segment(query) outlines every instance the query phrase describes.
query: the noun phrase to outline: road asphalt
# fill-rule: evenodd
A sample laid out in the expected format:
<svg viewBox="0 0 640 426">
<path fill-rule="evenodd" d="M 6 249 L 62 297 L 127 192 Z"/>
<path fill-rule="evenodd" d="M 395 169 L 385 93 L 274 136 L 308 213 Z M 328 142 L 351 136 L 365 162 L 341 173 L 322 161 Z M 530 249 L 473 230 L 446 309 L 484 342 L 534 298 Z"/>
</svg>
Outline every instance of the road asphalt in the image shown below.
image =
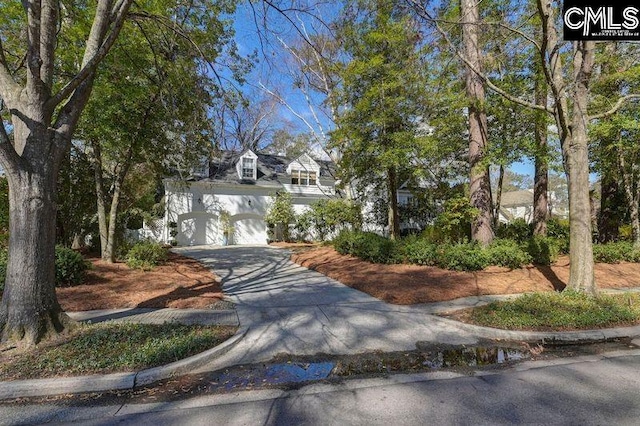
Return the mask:
<svg viewBox="0 0 640 426">
<path fill-rule="evenodd" d="M 307 355 L 322 354 L 344 355 L 375 351 L 387 352 L 413 350 L 419 343 L 440 343 L 460 345 L 473 345 L 484 339 L 501 339 L 519 341 L 599 341 L 610 338 L 640 336 L 640 326 L 601 330 L 550 333 L 507 331 L 469 325 L 433 315 L 514 296 L 493 296 L 471 297 L 448 302 L 407 306 L 390 305 L 357 290 L 352 289 L 319 273 L 309 270 L 290 261 L 290 251 L 267 246 L 243 246 L 221 247 L 201 246 L 173 249 L 178 253 L 197 259 L 222 278 L 223 289 L 229 301 L 234 303 L 236 311 L 158 309 L 129 309 L 72 313 L 75 319 L 94 322 L 108 320 L 145 322 L 149 323 L 171 321 L 191 324 L 195 323 L 240 325 L 236 335 L 218 347 L 193 357 L 168 365 L 139 372 L 64 378 L 0 382 L 0 400 L 23 397 L 124 389 L 130 389 L 180 374 L 214 371 L 234 365 L 265 362 L 281 354 Z"/>
</svg>

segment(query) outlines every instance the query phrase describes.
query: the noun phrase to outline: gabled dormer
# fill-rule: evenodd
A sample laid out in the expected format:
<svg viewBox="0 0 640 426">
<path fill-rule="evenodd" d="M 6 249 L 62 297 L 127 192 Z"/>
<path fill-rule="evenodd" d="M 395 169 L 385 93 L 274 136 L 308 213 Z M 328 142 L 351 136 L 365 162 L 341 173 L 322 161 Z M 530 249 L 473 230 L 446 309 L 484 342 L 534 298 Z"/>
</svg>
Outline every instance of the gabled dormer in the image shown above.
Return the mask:
<svg viewBox="0 0 640 426">
<path fill-rule="evenodd" d="M 291 178 L 291 185 L 316 186 L 320 175 L 320 165 L 315 160 L 305 153 L 289 164 L 287 168 L 287 173 Z"/>
<path fill-rule="evenodd" d="M 238 174 L 239 179 L 244 180 L 257 180 L 257 161 L 258 157 L 253 151 L 248 150 L 240 156 L 236 165 L 236 169 Z"/>
</svg>

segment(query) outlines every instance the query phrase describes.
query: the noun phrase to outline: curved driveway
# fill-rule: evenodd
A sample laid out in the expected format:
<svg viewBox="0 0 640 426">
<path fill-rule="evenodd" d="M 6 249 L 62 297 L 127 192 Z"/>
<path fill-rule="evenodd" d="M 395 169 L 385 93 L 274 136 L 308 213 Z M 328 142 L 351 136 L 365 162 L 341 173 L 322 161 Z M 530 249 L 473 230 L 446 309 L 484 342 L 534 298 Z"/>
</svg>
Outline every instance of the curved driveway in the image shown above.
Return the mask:
<svg viewBox="0 0 640 426">
<path fill-rule="evenodd" d="M 243 340 L 226 355 L 202 369 L 209 370 L 234 364 L 266 361 L 279 354 L 309 355 L 318 353 L 337 354 L 349 354 L 375 350 L 394 351 L 415 349 L 417 341 L 437 341 L 455 344 L 474 344 L 476 339 L 463 331 L 455 322 L 429 315 L 425 309 L 387 304 L 366 294 L 343 285 L 319 273 L 297 265 L 289 260 L 290 254 L 288 250 L 264 246 L 201 247 L 177 248 L 178 253 L 198 259 L 222 278 L 223 290 L 236 305 L 241 325 L 249 327 L 249 331 Z"/>
</svg>

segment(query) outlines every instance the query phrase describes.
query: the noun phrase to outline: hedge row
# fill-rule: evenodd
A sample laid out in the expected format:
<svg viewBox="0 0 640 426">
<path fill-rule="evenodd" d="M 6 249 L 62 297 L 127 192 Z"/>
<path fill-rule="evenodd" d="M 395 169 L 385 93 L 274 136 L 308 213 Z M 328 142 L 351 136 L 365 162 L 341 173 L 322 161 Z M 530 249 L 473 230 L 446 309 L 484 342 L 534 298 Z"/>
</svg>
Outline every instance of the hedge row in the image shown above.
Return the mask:
<svg viewBox="0 0 640 426">
<path fill-rule="evenodd" d="M 496 239 L 490 246 L 483 248 L 474 243 L 443 243 L 437 244 L 427 239 L 418 237 L 409 237 L 395 242 L 374 233 L 355 231 L 343 231 L 333 241 L 334 247 L 339 253 L 352 255 L 374 263 L 408 263 L 433 266 L 451 270 L 466 271 L 481 270 L 491 265 L 502 266 L 514 269 L 528 264 L 549 265 L 555 261 L 559 255 L 568 252 L 568 241 L 564 238 L 534 236 L 520 242 L 509 239 Z M 640 250 L 633 250 L 630 243 L 616 243 L 605 245 L 594 245 L 594 258 L 597 262 L 640 261 Z"/>
</svg>

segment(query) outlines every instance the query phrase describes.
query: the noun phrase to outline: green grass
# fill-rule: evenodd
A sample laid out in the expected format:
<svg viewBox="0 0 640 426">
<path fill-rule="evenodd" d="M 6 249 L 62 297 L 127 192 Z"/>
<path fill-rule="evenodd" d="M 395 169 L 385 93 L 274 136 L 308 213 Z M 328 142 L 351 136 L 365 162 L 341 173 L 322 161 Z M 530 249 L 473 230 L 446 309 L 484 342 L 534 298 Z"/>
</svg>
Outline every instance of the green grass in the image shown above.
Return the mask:
<svg viewBox="0 0 640 426">
<path fill-rule="evenodd" d="M 467 318 L 474 324 L 504 329 L 523 330 L 572 330 L 605 328 L 635 324 L 640 322 L 640 294 L 602 295 L 594 297 L 581 293 L 566 291 L 562 293 L 536 293 L 524 295 L 511 301 L 494 302 L 488 305 L 472 309 Z"/>
<path fill-rule="evenodd" d="M 162 365 L 188 357 L 213 347 L 232 336 L 236 328 L 228 326 L 188 326 L 176 324 L 155 325 L 102 323 L 94 325 L 82 325 L 79 329 L 61 342 L 44 346 L 31 351 L 12 355 L 6 355 L 0 358 L 0 380 L 9 380 L 92 374 L 131 371 Z"/>
</svg>

